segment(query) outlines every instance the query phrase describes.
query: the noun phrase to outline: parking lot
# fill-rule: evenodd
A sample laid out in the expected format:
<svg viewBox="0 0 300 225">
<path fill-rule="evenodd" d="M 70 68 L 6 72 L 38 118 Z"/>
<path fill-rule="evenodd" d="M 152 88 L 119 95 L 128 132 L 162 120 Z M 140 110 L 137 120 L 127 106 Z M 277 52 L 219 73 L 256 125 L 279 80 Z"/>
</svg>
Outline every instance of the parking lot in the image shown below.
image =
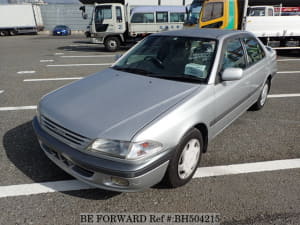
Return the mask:
<svg viewBox="0 0 300 225">
<path fill-rule="evenodd" d="M 193 180 L 185 186 L 175 189 L 168 189 L 160 185 L 139 193 L 118 193 L 91 188 L 77 181 L 57 167 L 44 155 L 39 146 L 30 122 L 36 113 L 35 108 L 40 98 L 47 93 L 69 83 L 106 68 L 114 62 L 115 53 L 106 52 L 102 46 L 90 44 L 84 36 L 76 35 L 68 37 L 39 36 L 20 36 L 0 38 L 0 133 L 1 137 L 0 148 L 0 224 L 79 224 L 79 213 L 120 212 L 195 213 L 221 213 L 222 224 L 231 225 L 293 224 L 300 225 L 300 215 L 300 51 L 280 51 L 278 57 L 278 73 L 273 82 L 266 106 L 259 112 L 248 111 L 209 144 L 208 152 L 203 155 L 201 164 Z M 122 53 L 128 49 L 123 49 Z"/>
</svg>

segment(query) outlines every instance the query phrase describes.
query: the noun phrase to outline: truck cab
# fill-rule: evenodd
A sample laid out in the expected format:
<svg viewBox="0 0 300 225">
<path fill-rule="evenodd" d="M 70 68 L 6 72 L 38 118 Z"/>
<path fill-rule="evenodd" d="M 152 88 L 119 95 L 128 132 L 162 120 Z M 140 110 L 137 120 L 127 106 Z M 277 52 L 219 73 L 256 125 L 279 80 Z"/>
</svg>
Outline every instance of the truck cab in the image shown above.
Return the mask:
<svg viewBox="0 0 300 225">
<path fill-rule="evenodd" d="M 103 43 L 107 42 L 106 44 L 112 49 L 118 47 L 120 43 L 120 39 L 124 38 L 123 35 L 126 30 L 126 23 L 124 5 L 120 4 L 95 4 L 92 16 L 90 28 L 91 39 L 93 43 Z M 107 41 L 106 37 L 111 36 Z"/>
<path fill-rule="evenodd" d="M 248 7 L 248 10 L 247 15 L 250 16 L 275 16 L 275 12 L 273 11 L 275 11 L 273 6 L 252 6 Z"/>
</svg>

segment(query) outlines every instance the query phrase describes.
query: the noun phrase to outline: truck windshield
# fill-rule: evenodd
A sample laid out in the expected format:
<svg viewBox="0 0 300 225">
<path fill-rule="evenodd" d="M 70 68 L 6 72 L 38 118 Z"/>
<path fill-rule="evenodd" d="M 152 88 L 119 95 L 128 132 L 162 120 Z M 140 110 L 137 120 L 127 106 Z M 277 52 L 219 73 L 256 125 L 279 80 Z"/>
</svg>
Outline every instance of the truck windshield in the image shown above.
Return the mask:
<svg viewBox="0 0 300 225">
<path fill-rule="evenodd" d="M 95 9 L 95 23 L 100 23 L 102 24 L 104 19 L 112 19 L 112 7 L 109 5 L 105 5 L 101 6 L 97 6 Z"/>
<path fill-rule="evenodd" d="M 144 40 L 113 66 L 113 69 L 148 76 L 191 82 L 207 81 L 214 60 L 216 48 L 217 40 L 200 38 L 167 36 L 150 36 Z"/>
</svg>

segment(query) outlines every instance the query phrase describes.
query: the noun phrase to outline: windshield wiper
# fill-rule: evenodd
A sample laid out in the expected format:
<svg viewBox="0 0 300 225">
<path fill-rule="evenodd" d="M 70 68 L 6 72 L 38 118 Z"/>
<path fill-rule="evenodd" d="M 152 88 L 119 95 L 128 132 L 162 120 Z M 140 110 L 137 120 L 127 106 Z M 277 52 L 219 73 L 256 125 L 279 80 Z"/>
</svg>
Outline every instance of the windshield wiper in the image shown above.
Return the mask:
<svg viewBox="0 0 300 225">
<path fill-rule="evenodd" d="M 137 68 L 133 68 L 121 67 L 115 66 L 111 68 L 113 68 L 113 69 L 126 72 L 135 73 L 143 75 L 152 75 L 153 73 L 149 71 L 142 69 Z"/>
<path fill-rule="evenodd" d="M 206 79 L 191 75 L 181 75 L 177 76 L 167 75 L 162 75 L 156 74 L 151 76 L 155 77 L 165 79 L 181 81 L 197 83 L 202 83 L 206 81 Z"/>
</svg>

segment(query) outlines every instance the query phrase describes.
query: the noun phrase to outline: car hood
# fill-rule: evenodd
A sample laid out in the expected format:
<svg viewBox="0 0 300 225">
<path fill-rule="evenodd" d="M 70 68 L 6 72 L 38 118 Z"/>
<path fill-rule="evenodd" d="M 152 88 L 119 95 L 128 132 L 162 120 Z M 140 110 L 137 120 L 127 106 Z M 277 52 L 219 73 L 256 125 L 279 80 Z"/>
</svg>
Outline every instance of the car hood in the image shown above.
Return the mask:
<svg viewBox="0 0 300 225">
<path fill-rule="evenodd" d="M 102 138 L 122 140 L 131 140 L 137 132 L 171 107 L 178 103 L 188 96 L 200 86 L 197 84 L 166 80 L 136 75 L 111 69 L 107 69 L 103 71 L 87 77 L 86 78 L 61 88 L 45 96 L 40 102 L 39 107 L 40 113 L 65 128 L 84 136 L 91 138 Z"/>
</svg>

